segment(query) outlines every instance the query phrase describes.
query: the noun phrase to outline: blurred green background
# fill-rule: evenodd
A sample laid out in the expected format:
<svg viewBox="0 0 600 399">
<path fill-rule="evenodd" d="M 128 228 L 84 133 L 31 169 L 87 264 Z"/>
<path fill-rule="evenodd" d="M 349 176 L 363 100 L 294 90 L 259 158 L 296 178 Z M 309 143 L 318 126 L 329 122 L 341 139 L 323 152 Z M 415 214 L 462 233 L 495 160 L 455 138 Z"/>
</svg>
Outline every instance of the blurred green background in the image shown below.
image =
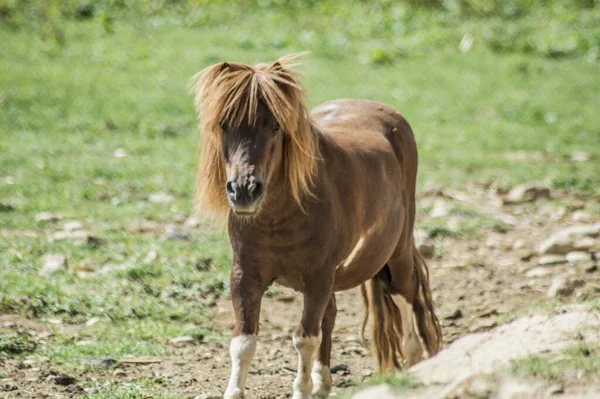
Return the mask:
<svg viewBox="0 0 600 399">
<path fill-rule="evenodd" d="M 264 62 L 292 52 L 308 51 L 307 64 L 301 67 L 311 106 L 335 97 L 376 99 L 396 107 L 413 125 L 420 152 L 419 189 L 428 181 L 454 188 L 473 183 L 508 188 L 522 182 L 540 181 L 584 199 L 600 196 L 600 5 L 597 0 L 485 0 L 327 1 L 81 0 L 0 0 L 0 311 L 43 320 L 58 318 L 65 323 L 83 323 L 97 316 L 113 322 L 85 332 L 94 343 L 78 346 L 70 336 L 55 335 L 35 352 L 80 371 L 88 357 L 165 354 L 168 339 L 184 334 L 198 334 L 220 341 L 227 332 L 212 329 L 207 312 L 217 298 L 227 294 L 228 243 L 220 225 L 192 217 L 193 186 L 199 140 L 188 80 L 198 71 L 221 60 Z M 46 254 L 62 254 L 69 266 L 48 278 L 40 275 Z M 56 238 L 57 232 L 84 231 L 80 238 Z M 579 162 L 574 154 L 583 153 L 593 161 Z M 50 211 L 55 218 L 39 215 Z"/>
</svg>

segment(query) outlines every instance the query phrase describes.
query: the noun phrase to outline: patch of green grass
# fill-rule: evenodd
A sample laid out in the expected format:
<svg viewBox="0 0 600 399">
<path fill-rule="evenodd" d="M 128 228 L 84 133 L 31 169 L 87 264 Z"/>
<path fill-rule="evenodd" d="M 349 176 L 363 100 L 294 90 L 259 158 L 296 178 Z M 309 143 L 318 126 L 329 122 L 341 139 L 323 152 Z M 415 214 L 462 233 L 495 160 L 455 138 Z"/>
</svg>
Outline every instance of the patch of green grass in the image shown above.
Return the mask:
<svg viewBox="0 0 600 399">
<path fill-rule="evenodd" d="M 151 381 L 145 380 L 134 383 L 116 383 L 102 384 L 95 387 L 88 387 L 88 389 L 93 388 L 98 391 L 97 393 L 87 394 L 81 397 L 83 399 L 141 399 L 145 398 L 162 399 L 183 399 L 184 396 L 167 393 L 164 388 Z"/>
<path fill-rule="evenodd" d="M 24 334 L 14 333 L 8 334 L 2 333 L 0 336 L 0 356 L 7 356 L 24 354 L 33 352 L 36 348 L 36 344 L 28 335 Z"/>
<path fill-rule="evenodd" d="M 354 387 L 346 390 L 342 393 L 342 398 L 350 398 L 354 392 L 355 393 L 367 387 L 376 385 L 385 384 L 389 385 L 395 390 L 399 392 L 417 388 L 422 385 L 413 377 L 402 372 L 397 372 L 393 373 L 378 374 L 369 379 L 365 382 Z"/>
<path fill-rule="evenodd" d="M 560 354 L 540 356 L 533 356 L 513 362 L 511 366 L 512 373 L 521 376 L 530 376 L 555 381 L 563 381 L 576 380 L 593 381 L 600 371 L 600 353 L 597 348 L 585 343 L 580 344 L 567 348 Z"/>
<path fill-rule="evenodd" d="M 558 312 L 564 306 L 564 302 L 557 298 L 545 298 L 540 300 L 535 301 L 524 308 L 520 309 L 516 311 L 503 314 L 500 317 L 500 324 L 504 324 L 515 320 L 521 317 L 524 317 L 542 313 L 543 314 L 550 314 Z"/>
</svg>

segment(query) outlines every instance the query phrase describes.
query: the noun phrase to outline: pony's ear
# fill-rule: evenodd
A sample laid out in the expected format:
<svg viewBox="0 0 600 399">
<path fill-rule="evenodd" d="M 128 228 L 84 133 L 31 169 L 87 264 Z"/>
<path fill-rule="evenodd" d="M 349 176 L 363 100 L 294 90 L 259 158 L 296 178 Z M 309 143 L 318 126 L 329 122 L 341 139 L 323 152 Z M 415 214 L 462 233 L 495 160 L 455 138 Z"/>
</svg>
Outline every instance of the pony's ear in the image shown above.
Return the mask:
<svg viewBox="0 0 600 399">
<path fill-rule="evenodd" d="M 222 62 L 220 66 L 219 71 L 224 71 L 225 69 L 229 69 L 230 67 L 229 63 L 227 62 Z"/>
<path fill-rule="evenodd" d="M 274 70 L 275 71 L 282 71 L 283 69 L 283 67 L 279 61 L 276 61 L 271 65 L 270 69 Z"/>
</svg>

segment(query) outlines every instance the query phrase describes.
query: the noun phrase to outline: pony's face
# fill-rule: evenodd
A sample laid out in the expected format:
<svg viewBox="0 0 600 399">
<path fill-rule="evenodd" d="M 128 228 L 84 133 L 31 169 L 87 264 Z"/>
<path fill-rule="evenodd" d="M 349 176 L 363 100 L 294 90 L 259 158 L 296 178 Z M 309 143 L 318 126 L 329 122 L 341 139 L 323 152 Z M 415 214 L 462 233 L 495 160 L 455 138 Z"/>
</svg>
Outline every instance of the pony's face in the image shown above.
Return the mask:
<svg viewBox="0 0 600 399">
<path fill-rule="evenodd" d="M 224 188 L 230 205 L 233 211 L 238 215 L 250 216 L 258 213 L 269 183 L 275 171 L 281 168 L 283 137 L 279 124 L 264 105 L 259 102 L 256 122 L 252 124 L 245 123 L 238 127 L 232 128 L 224 124 L 220 126 L 223 132 L 222 139 L 222 146 L 224 154 L 227 181 Z"/>
</svg>

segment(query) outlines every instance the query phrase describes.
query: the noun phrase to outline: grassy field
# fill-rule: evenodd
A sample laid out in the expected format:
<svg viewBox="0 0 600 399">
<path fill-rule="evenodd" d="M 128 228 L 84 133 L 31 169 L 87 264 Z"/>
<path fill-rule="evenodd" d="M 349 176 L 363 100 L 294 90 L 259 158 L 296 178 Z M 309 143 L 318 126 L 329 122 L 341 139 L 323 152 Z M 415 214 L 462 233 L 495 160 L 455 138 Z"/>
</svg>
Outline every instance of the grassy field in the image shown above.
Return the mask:
<svg viewBox="0 0 600 399">
<path fill-rule="evenodd" d="M 448 10 L 433 12 L 385 2 L 381 8 L 357 2 L 340 11 L 332 5 L 258 7 L 251 1 L 240 9 L 226 4 L 208 5 L 191 12 L 113 15 L 103 9 L 89 20 L 68 19 L 31 26 L 16 18 L 0 20 L 0 286 L 0 313 L 14 313 L 44 321 L 80 325 L 100 317 L 101 322 L 72 333 L 56 333 L 46 344 L 32 349 L 11 336 L 0 337 L 0 355 L 43 356 L 78 371 L 88 369 L 90 359 L 166 354 L 169 339 L 184 335 L 202 336 L 205 341 L 223 341 L 229 332 L 213 329 L 207 314 L 216 299 L 227 295 L 227 273 L 230 257 L 225 231 L 201 217 L 190 231 L 180 231 L 182 221 L 191 217 L 198 138 L 188 82 L 195 72 L 224 58 L 249 62 L 268 61 L 290 52 L 311 51 L 303 70 L 310 104 L 343 97 L 376 99 L 394 106 L 404 114 L 415 129 L 421 157 L 419 187 L 430 181 L 456 189 L 469 182 L 483 182 L 503 187 L 539 180 L 586 199 L 600 196 L 600 170 L 597 162 L 571 162 L 571 154 L 584 151 L 597 160 L 600 156 L 599 80 L 600 8 L 538 8 L 523 14 L 462 14 Z M 115 387 L 93 398 L 130 398 L 162 390 L 142 381 L 138 387 Z M 45 254 L 64 254 L 69 270 L 45 277 L 38 274 Z M 57 232 L 68 231 L 73 220 L 88 234 L 83 240 L 52 239 Z M 42 211 L 59 214 L 59 221 L 35 219 Z"/>
</svg>

